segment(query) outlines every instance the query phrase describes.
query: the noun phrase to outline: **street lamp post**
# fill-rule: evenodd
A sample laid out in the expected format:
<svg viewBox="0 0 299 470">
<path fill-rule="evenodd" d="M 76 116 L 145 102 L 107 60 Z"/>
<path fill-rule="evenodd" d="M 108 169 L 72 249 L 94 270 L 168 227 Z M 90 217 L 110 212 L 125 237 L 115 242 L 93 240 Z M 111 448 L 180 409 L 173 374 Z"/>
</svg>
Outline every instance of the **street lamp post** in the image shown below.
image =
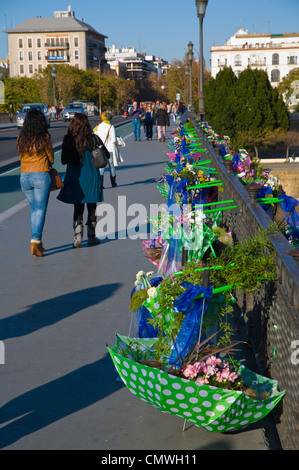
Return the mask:
<svg viewBox="0 0 299 470">
<path fill-rule="evenodd" d="M 53 85 L 53 103 L 54 107 L 56 103 L 55 96 L 55 79 L 57 74 L 56 69 L 56 67 L 53 63 L 52 67 L 52 71 Z"/>
<path fill-rule="evenodd" d="M 192 87 L 192 64 L 194 55 L 193 52 L 193 43 L 190 41 L 188 45 L 188 57 L 190 68 L 190 86 L 189 97 L 190 111 L 193 111 L 193 106 Z"/>
<path fill-rule="evenodd" d="M 186 80 L 185 78 L 186 89 L 186 93 L 185 100 L 186 98 L 186 103 L 187 105 L 189 100 L 188 95 L 188 78 L 189 74 L 188 67 L 186 64 L 185 74 Z"/>
<path fill-rule="evenodd" d="M 99 116 L 101 113 L 101 104 L 102 106 L 101 101 L 101 61 L 106 58 L 103 55 L 99 61 Z"/>
<path fill-rule="evenodd" d="M 197 9 L 197 15 L 199 19 L 200 25 L 200 79 L 199 102 L 199 113 L 204 119 L 205 115 L 204 95 L 203 90 L 203 19 L 205 15 L 206 8 L 208 1 L 209 0 L 195 0 L 196 5 Z"/>
</svg>

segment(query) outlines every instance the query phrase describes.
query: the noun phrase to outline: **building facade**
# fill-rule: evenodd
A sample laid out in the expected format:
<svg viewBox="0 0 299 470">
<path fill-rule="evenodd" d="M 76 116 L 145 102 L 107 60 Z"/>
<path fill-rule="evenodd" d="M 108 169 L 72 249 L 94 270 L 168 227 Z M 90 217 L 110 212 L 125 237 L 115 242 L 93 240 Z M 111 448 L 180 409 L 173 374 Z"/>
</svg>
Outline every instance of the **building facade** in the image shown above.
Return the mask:
<svg viewBox="0 0 299 470">
<path fill-rule="evenodd" d="M 299 61 L 299 33 L 281 34 L 251 34 L 245 30 L 241 28 L 222 46 L 212 46 L 211 51 L 211 73 L 212 77 L 216 77 L 217 73 L 224 67 L 231 67 L 237 77 L 242 71 L 248 67 L 256 68 L 264 70 L 267 74 L 272 86 L 277 86 L 282 79 L 293 69 L 298 67 Z"/>
<path fill-rule="evenodd" d="M 20 76 L 32 77 L 35 72 L 40 72 L 50 64 L 58 64 L 58 63 L 71 65 L 83 70 L 87 70 L 98 68 L 100 59 L 104 56 L 106 50 L 105 43 L 106 36 L 99 33 L 89 25 L 75 18 L 75 15 L 70 6 L 67 12 L 54 12 L 54 18 L 44 18 L 40 17 L 28 19 L 14 28 L 5 31 L 8 35 L 9 65 L 11 77 Z"/>
<path fill-rule="evenodd" d="M 106 60 L 112 69 L 116 70 L 117 74 L 124 66 L 125 68 L 127 77 L 132 79 L 137 78 L 142 78 L 147 77 L 153 72 L 157 74 L 161 73 L 161 67 L 166 63 L 161 59 L 157 59 L 152 55 L 147 55 L 144 53 L 138 53 L 134 47 L 126 47 L 119 49 L 114 44 L 110 47 L 107 47 L 107 51 L 105 55 Z"/>
</svg>

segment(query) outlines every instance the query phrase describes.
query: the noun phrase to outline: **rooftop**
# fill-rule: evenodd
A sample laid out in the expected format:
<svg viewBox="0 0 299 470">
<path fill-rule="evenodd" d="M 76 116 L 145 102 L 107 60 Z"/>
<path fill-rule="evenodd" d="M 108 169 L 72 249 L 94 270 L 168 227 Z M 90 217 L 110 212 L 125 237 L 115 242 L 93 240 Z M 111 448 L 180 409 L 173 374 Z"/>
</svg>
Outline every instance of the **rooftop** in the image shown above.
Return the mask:
<svg viewBox="0 0 299 470">
<path fill-rule="evenodd" d="M 3 32 L 10 33 L 29 33 L 46 32 L 44 33 L 58 32 L 89 31 L 96 35 L 102 36 L 104 38 L 108 37 L 104 35 L 95 30 L 93 27 L 73 17 L 58 17 L 44 18 L 42 17 L 30 18 L 21 23 L 15 27 L 14 27 Z"/>
</svg>

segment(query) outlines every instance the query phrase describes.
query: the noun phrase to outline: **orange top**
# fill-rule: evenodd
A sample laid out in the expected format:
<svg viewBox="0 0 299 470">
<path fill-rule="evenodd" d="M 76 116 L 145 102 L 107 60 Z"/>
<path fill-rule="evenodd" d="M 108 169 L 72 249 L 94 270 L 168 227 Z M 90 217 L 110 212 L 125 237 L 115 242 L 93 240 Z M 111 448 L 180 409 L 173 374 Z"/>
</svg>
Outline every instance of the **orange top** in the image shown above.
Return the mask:
<svg viewBox="0 0 299 470">
<path fill-rule="evenodd" d="M 21 173 L 42 172 L 47 172 L 54 162 L 54 154 L 51 142 L 50 136 L 48 134 L 46 137 L 46 144 L 45 149 L 43 153 L 38 153 L 34 147 L 33 148 L 30 153 L 26 153 L 19 155 L 21 163 Z"/>
</svg>

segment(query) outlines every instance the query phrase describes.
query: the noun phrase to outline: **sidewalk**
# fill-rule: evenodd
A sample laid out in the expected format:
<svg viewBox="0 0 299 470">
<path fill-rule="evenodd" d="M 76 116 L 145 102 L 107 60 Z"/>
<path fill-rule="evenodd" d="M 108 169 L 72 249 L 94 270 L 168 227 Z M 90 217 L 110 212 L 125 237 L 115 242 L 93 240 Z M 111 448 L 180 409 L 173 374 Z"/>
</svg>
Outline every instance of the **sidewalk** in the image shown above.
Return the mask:
<svg viewBox="0 0 299 470">
<path fill-rule="evenodd" d="M 98 246 L 89 247 L 85 241 L 80 249 L 73 250 L 72 207 L 56 200 L 57 193 L 51 193 L 44 232 L 45 258 L 37 258 L 30 255 L 29 210 L 28 205 L 0 222 L 2 272 L 0 329 L 5 348 L 5 365 L 0 365 L 1 381 L 1 407 L 0 448 L 11 450 L 152 450 L 196 451 L 203 450 L 268 450 L 263 440 L 262 423 L 235 434 L 214 434 L 195 426 L 188 426 L 183 432 L 183 419 L 163 413 L 138 399 L 125 388 L 115 371 L 106 347 L 113 345 L 115 333 L 128 334 L 131 316 L 129 309 L 130 295 L 137 272 L 153 270 L 153 266 L 144 256 L 140 240 L 125 238 L 124 230 L 116 225 L 116 239 L 106 239 Z M 122 151 L 124 162 L 117 170 L 117 188 L 111 189 L 107 170 L 105 177 L 104 201 L 113 205 L 117 216 L 124 216 L 123 208 L 118 213 L 118 196 L 126 196 L 126 208 L 135 203 L 146 205 L 165 202 L 156 187 L 155 180 L 163 173 L 168 151 L 167 142 L 162 144 L 155 140 L 146 142 L 142 131 L 142 142 L 134 142 L 132 135 L 127 138 L 127 145 Z M 127 215 L 128 221 L 137 216 Z M 170 140 L 171 125 L 167 133 Z"/>
</svg>

